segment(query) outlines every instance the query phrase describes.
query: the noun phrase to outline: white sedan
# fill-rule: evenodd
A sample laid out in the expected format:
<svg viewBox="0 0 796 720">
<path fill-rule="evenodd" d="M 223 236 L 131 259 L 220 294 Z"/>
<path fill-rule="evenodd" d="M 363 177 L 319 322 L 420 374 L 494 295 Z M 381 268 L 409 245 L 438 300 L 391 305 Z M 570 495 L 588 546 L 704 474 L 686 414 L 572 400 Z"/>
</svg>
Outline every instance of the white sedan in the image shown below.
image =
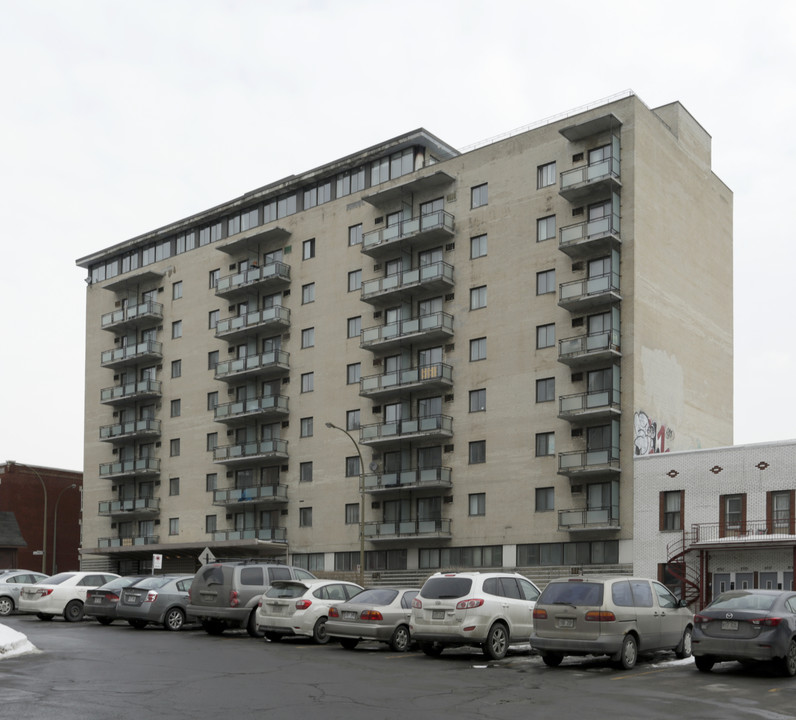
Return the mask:
<svg viewBox="0 0 796 720">
<path fill-rule="evenodd" d="M 98 587 L 120 576 L 114 573 L 102 572 L 88 572 L 83 571 L 60 573 L 34 584 L 21 587 L 18 611 L 26 613 L 35 613 L 40 620 L 50 620 L 56 615 L 62 614 L 67 621 L 76 622 L 83 619 L 83 609 L 87 591 Z"/>
<path fill-rule="evenodd" d="M 357 584 L 335 580 L 310 579 L 306 580 L 275 581 L 262 597 L 256 612 L 256 622 L 258 630 L 264 633 L 266 640 L 278 641 L 287 636 L 300 636 L 309 637 L 319 644 L 325 644 L 330 640 L 326 632 L 326 623 L 329 607 L 349 600 L 364 589 Z"/>
</svg>

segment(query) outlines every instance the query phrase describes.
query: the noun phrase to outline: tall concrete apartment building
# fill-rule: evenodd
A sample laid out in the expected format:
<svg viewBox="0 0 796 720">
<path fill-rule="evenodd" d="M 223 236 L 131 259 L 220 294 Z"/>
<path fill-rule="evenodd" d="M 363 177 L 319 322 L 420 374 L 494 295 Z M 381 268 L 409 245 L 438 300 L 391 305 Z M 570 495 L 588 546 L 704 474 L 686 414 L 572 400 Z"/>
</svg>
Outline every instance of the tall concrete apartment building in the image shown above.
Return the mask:
<svg viewBox="0 0 796 720">
<path fill-rule="evenodd" d="M 129 571 L 148 567 L 153 553 L 163 554 L 166 569 L 193 569 L 205 549 L 219 557 L 274 557 L 318 571 L 354 572 L 364 545 L 366 573 L 500 567 L 567 572 L 575 566 L 633 566 L 634 455 L 726 445 L 732 443 L 732 192 L 712 173 L 710 136 L 678 102 L 651 110 L 631 92 L 460 152 L 422 128 L 264 187 L 76 261 L 88 270 L 83 565 Z"/>
</svg>

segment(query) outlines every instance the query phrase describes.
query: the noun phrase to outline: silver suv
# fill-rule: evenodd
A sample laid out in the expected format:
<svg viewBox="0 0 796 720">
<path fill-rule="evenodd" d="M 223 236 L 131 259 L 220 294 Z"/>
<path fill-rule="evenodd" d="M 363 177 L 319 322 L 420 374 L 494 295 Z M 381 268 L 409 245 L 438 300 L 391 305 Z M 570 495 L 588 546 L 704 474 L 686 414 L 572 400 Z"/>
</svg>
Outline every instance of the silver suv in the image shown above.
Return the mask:
<svg viewBox="0 0 796 720">
<path fill-rule="evenodd" d="M 693 613 L 662 584 L 653 580 L 623 576 L 578 576 L 553 580 L 544 589 L 534 609 L 534 627 L 531 639 L 532 648 L 540 653 L 545 664 L 551 667 L 558 666 L 566 655 L 608 655 L 620 668 L 629 669 L 635 665 L 639 652 L 663 650 L 674 650 L 678 658 L 690 657 Z"/>
<path fill-rule="evenodd" d="M 429 578 L 413 601 L 410 629 L 412 639 L 417 641 L 426 655 L 437 656 L 447 647 L 470 645 L 480 647 L 487 658 L 500 659 L 505 656 L 510 644 L 529 641 L 533 621 L 532 613 L 540 591 L 530 580 L 516 573 L 498 572 L 487 573 L 473 572 L 435 573 Z"/>
<path fill-rule="evenodd" d="M 262 637 L 256 626 L 255 614 L 261 596 L 275 580 L 314 579 L 314 575 L 306 570 L 297 567 L 253 560 L 230 562 L 215 562 L 204 566 L 195 574 L 191 587 L 187 613 L 197 618 L 208 634 L 219 635 L 227 629 L 245 628 L 251 637 Z"/>
</svg>

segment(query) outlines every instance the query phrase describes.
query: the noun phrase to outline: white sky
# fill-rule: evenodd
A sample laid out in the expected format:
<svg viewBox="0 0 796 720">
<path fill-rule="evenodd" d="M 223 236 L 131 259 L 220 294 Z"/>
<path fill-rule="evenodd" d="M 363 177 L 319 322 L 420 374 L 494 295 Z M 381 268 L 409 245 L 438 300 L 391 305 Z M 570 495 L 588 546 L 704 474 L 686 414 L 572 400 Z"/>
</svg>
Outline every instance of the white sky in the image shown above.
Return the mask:
<svg viewBox="0 0 796 720">
<path fill-rule="evenodd" d="M 781 214 L 793 201 L 796 154 L 796 1 L 628 1 L 404 0 L 395 4 L 370 0 L 0 0 L 0 294 L 4 331 L 0 340 L 0 459 L 82 470 L 85 272 L 74 260 L 290 175 L 297 174 L 422 125 L 458 149 L 632 88 L 650 108 L 680 100 L 713 137 L 713 170 L 734 191 L 735 321 L 735 443 L 796 438 L 794 423 L 796 338 L 786 314 L 796 266 L 795 222 Z"/>
</svg>

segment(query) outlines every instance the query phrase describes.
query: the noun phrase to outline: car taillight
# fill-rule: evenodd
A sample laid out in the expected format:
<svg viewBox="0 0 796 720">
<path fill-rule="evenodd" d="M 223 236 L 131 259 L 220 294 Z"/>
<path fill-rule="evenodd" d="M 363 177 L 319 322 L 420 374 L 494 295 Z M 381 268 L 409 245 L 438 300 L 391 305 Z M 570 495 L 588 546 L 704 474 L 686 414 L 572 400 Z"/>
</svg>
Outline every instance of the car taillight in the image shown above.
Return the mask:
<svg viewBox="0 0 796 720">
<path fill-rule="evenodd" d="M 536 620 L 536 619 L 543 620 L 548 618 L 546 610 L 542 609 L 534 609 L 533 614 L 533 619 Z"/>
<path fill-rule="evenodd" d="M 229 598 L 229 607 L 238 607 L 239 603 L 238 592 L 235 590 L 231 590 Z"/>
<path fill-rule="evenodd" d="M 337 618 L 339 617 L 339 613 L 336 607 L 330 607 L 328 611 L 328 617 L 331 618 Z"/>
<path fill-rule="evenodd" d="M 153 602 L 157 599 L 158 595 L 157 591 L 149 590 L 146 597 L 144 602 Z"/>
<path fill-rule="evenodd" d="M 615 613 L 608 611 L 588 611 L 585 615 L 585 621 L 590 622 L 612 622 L 616 620 Z"/>
<path fill-rule="evenodd" d="M 299 599 L 295 605 L 296 609 L 300 610 L 304 610 L 308 609 L 311 605 L 312 601 L 308 599 Z"/>
<path fill-rule="evenodd" d="M 470 599 L 464 600 L 457 603 L 456 609 L 471 609 L 479 607 L 484 604 L 484 599 L 472 598 Z"/>
<path fill-rule="evenodd" d="M 40 596 L 43 597 L 51 595 L 53 591 L 52 587 L 48 589 L 45 589 L 41 591 Z"/>
<path fill-rule="evenodd" d="M 383 616 L 379 611 L 373 610 L 366 610 L 361 613 L 360 617 L 362 620 L 373 621 L 379 621 L 383 620 Z"/>
<path fill-rule="evenodd" d="M 412 600 L 412 607 L 418 609 L 422 608 L 422 603 L 420 599 L 416 597 Z"/>
<path fill-rule="evenodd" d="M 783 618 L 777 617 L 768 617 L 764 618 L 757 618 L 747 621 L 756 626 L 777 627 L 783 620 Z"/>
<path fill-rule="evenodd" d="M 694 616 L 694 624 L 706 624 L 710 622 L 712 618 L 702 615 L 696 614 Z"/>
<path fill-rule="evenodd" d="M 110 592 L 106 592 L 104 596 L 106 600 L 110 601 L 111 602 L 116 602 L 119 600 L 119 596 L 114 593 Z"/>
<path fill-rule="evenodd" d="M 262 596 L 258 602 L 258 608 L 262 608 L 263 604 L 263 601 Z"/>
</svg>

